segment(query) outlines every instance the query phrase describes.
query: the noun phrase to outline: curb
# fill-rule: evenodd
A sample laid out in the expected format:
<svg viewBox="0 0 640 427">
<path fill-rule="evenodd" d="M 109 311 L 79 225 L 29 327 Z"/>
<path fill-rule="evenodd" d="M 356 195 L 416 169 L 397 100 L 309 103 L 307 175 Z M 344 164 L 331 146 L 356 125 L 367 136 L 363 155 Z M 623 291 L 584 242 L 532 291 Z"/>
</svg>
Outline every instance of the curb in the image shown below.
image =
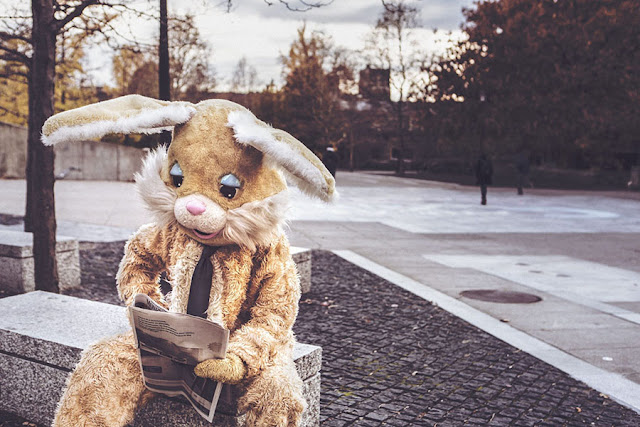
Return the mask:
<svg viewBox="0 0 640 427">
<path fill-rule="evenodd" d="M 598 391 L 605 394 L 613 400 L 631 409 L 640 414 L 640 385 L 618 374 L 609 372 L 594 366 L 563 351 L 506 324 L 458 300 L 374 262 L 350 250 L 334 250 L 333 253 L 415 295 L 434 304 L 508 344 L 513 346 L 549 364 Z"/>
</svg>

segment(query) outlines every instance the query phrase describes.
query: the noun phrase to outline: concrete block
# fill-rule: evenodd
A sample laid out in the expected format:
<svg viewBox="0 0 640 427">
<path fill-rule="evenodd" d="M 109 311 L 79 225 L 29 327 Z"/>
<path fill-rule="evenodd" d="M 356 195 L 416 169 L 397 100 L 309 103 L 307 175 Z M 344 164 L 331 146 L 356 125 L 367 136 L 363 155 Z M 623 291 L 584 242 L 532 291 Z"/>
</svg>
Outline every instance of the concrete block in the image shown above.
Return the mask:
<svg viewBox="0 0 640 427">
<path fill-rule="evenodd" d="M 291 247 L 291 251 L 292 257 L 296 265 L 299 277 L 300 277 L 300 282 L 302 293 L 308 293 L 311 289 L 311 273 L 312 255 L 311 250 L 303 248 L 295 247 Z"/>
<path fill-rule="evenodd" d="M 124 332 L 130 329 L 124 307 L 116 306 L 67 296 L 37 291 L 21 295 L 0 299 L 0 310 L 3 314 L 0 318 L 0 376 L 2 383 L 0 390 L 0 409 L 16 414 L 34 422 L 46 425 L 51 423 L 56 405 L 62 393 L 67 376 L 79 359 L 81 351 L 90 344 L 102 338 Z M 170 425 L 175 426 L 210 426 L 184 400 L 159 397 L 140 410 L 133 425 L 138 426 Z M 316 346 L 298 343 L 293 351 L 297 369 L 305 384 L 305 395 L 309 406 L 303 417 L 305 426 L 318 426 L 319 421 L 321 349 Z M 233 404 L 221 402 L 214 421 L 215 426 L 242 426 L 244 419 Z"/>
<path fill-rule="evenodd" d="M 35 290 L 33 247 L 33 240 L 32 233 L 10 230 L 0 230 L 0 272 L 0 288 L 17 293 L 29 292 Z M 57 236 L 56 253 L 61 290 L 80 286 L 81 282 L 78 243 L 75 239 L 63 236 Z"/>
</svg>

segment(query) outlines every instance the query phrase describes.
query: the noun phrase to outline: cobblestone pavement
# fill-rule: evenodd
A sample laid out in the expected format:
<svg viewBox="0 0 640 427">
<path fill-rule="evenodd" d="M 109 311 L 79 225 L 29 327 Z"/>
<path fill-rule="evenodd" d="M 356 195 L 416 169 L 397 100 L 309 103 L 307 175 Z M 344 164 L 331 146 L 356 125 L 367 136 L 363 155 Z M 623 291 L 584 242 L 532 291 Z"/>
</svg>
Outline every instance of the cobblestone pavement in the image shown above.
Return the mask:
<svg viewBox="0 0 640 427">
<path fill-rule="evenodd" d="M 571 425 L 618 426 L 640 426 L 640 415 L 618 404 L 553 367 L 491 336 L 437 307 L 330 253 L 317 251 L 313 255 L 312 292 L 304 295 L 295 329 L 299 340 L 323 346 L 321 410 L 322 424 L 327 426 L 358 425 L 428 425 L 449 426 L 472 425 L 554 426 Z"/>
<path fill-rule="evenodd" d="M 323 346 L 321 409 L 322 426 L 362 425 L 427 426 L 493 425 L 534 426 L 592 425 L 597 426 L 640 426 L 640 415 L 612 401 L 607 397 L 533 357 L 514 348 L 472 326 L 439 308 L 328 252 L 315 251 L 313 255 L 312 291 L 303 296 L 295 331 L 300 341 Z M 124 242 L 81 245 L 83 292 L 75 292 L 75 296 L 113 303 L 116 299 L 114 279 Z M 33 425 L 0 413 L 0 427 Z"/>
</svg>

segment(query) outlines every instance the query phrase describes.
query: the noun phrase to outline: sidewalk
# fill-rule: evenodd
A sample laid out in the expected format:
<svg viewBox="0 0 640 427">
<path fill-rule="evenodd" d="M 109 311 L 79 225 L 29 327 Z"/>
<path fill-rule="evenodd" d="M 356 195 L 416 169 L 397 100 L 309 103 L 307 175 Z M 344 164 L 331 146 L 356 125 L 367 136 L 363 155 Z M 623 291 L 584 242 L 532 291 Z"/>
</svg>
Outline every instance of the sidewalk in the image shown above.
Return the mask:
<svg viewBox="0 0 640 427">
<path fill-rule="evenodd" d="M 300 340 L 321 345 L 323 349 L 321 416 L 323 426 L 343 426 L 352 424 L 366 426 L 390 425 L 395 426 L 421 425 L 438 426 L 484 425 L 503 426 L 563 425 L 640 426 L 639 414 L 614 402 L 606 396 L 571 378 L 567 374 L 488 334 L 451 314 L 332 254 L 314 252 L 312 291 L 302 303 L 295 331 Z"/>
<path fill-rule="evenodd" d="M 593 367 L 577 373 L 606 388 L 621 378 L 633 386 L 625 392 L 632 394 L 640 381 L 640 321 L 640 267 L 637 243 L 640 232 L 639 201 L 613 193 L 601 193 L 532 191 L 519 198 L 512 189 L 489 189 L 489 205 L 481 208 L 477 188 L 375 175 L 338 173 L 338 184 L 342 197 L 336 206 L 326 206 L 295 195 L 294 220 L 289 231 L 291 244 L 320 249 L 347 250 L 424 288 L 440 291 L 463 306 L 480 311 L 529 338 L 529 343 L 542 343 L 568 357 L 554 358 L 564 370 L 571 370 L 566 361 L 578 360 L 577 367 Z M 56 185 L 58 221 L 68 234 L 78 231 L 74 223 L 93 223 L 99 227 L 85 227 L 78 237 L 83 240 L 119 240 L 146 220 L 131 184 L 60 181 Z M 358 320 L 357 326 L 372 336 L 367 320 L 382 318 L 387 323 L 375 327 L 395 337 L 401 332 L 387 325 L 397 322 L 402 325 L 424 320 L 410 310 L 393 310 L 392 304 L 429 304 L 386 283 L 391 296 L 363 291 L 345 282 L 359 309 L 344 316 Z M 439 335 L 457 331 L 464 322 L 448 314 L 451 319 L 439 323 L 419 325 L 432 335 L 424 339 L 425 351 L 437 351 L 437 355 L 420 354 L 420 359 L 435 357 L 439 361 L 449 347 L 456 350 L 452 367 L 470 358 L 470 365 L 460 364 L 460 377 L 484 358 L 452 341 L 432 348 Z M 461 290 L 490 289 L 526 292 L 543 298 L 535 304 L 503 304 L 473 300 L 460 295 Z M 557 384 L 585 387 L 527 354 L 540 378 L 521 370 L 523 383 L 517 387 L 522 393 L 548 377 L 558 380 L 542 392 L 548 399 Z M 0 181 L 0 213 L 22 214 L 24 181 Z M 568 423 L 597 422 L 599 412 L 620 414 L 609 399 L 590 401 L 584 405 L 596 404 L 587 419 L 563 414 Z M 319 276 L 338 283 L 354 268 L 358 277 L 371 274 L 343 261 L 330 261 L 334 266 Z M 521 352 L 467 324 L 474 332 L 495 341 L 493 345 L 481 340 L 480 350 L 494 346 L 504 352 L 487 366 Z M 339 355 L 333 362 L 346 361 L 344 352 L 351 347 L 342 342 L 334 349 L 328 341 L 324 360 L 335 350 Z M 401 299 L 368 316 L 359 299 L 374 305 L 389 302 L 391 297 Z M 315 300 L 345 301 L 345 294 L 334 297 L 329 286 Z M 327 393 L 338 393 L 326 375 L 323 387 L 323 405 L 329 405 Z M 572 402 L 574 391 L 548 402 L 559 411 L 558 402 Z M 422 382 L 429 386 L 419 392 L 432 397 L 439 394 L 436 383 Z M 604 424 L 620 425 L 640 425 L 635 415 L 625 415 L 622 419 L 635 421 L 625 424 L 611 419 Z M 430 424 L 437 421 L 425 415 L 411 422 Z M 495 374 L 482 388 L 505 381 Z M 474 401 L 479 397 L 466 388 L 465 398 Z M 301 315 L 318 304 L 302 304 Z M 309 341 L 323 337 L 304 337 L 305 330 L 298 331 L 301 338 Z M 526 423 L 523 412 L 511 420 Z M 422 342 L 405 336 L 405 345 Z M 407 365 L 399 364 L 398 371 L 407 374 Z M 338 414 L 322 413 L 328 418 L 337 419 Z M 492 400 L 476 406 L 485 408 Z M 449 401 L 451 408 L 462 406 Z M 339 374 L 334 384 L 342 384 Z M 498 403 L 496 409 L 509 408 Z M 427 370 L 426 378 L 435 373 Z M 431 400 L 426 408 L 436 405 Z"/>
</svg>

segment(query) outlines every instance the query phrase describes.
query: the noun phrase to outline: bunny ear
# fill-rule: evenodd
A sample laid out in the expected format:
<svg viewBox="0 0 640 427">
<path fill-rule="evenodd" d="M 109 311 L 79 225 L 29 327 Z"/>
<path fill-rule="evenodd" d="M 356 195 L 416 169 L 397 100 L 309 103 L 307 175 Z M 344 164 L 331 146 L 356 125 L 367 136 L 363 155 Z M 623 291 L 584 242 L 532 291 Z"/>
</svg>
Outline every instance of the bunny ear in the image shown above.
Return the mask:
<svg viewBox="0 0 640 427">
<path fill-rule="evenodd" d="M 110 133 L 126 134 L 131 133 L 157 133 L 167 130 L 171 130 L 175 125 L 186 122 L 195 114 L 196 110 L 192 104 L 185 102 L 173 102 L 157 100 L 138 95 L 128 95 L 122 97 L 89 105 L 57 114 L 49 118 L 43 126 L 42 141 L 45 145 L 52 145 L 62 141 L 80 141 L 88 139 L 98 138 Z"/>
<path fill-rule="evenodd" d="M 317 197 L 325 201 L 333 201 L 337 198 L 338 194 L 335 188 L 335 180 L 320 160 L 310 150 L 294 137 L 284 131 L 273 128 L 256 118 L 253 114 L 246 110 L 237 110 L 229 113 L 227 125 L 233 129 L 236 140 L 240 143 L 252 146 L 260 151 L 282 168 L 292 183 L 304 192 L 311 196 Z"/>
</svg>

